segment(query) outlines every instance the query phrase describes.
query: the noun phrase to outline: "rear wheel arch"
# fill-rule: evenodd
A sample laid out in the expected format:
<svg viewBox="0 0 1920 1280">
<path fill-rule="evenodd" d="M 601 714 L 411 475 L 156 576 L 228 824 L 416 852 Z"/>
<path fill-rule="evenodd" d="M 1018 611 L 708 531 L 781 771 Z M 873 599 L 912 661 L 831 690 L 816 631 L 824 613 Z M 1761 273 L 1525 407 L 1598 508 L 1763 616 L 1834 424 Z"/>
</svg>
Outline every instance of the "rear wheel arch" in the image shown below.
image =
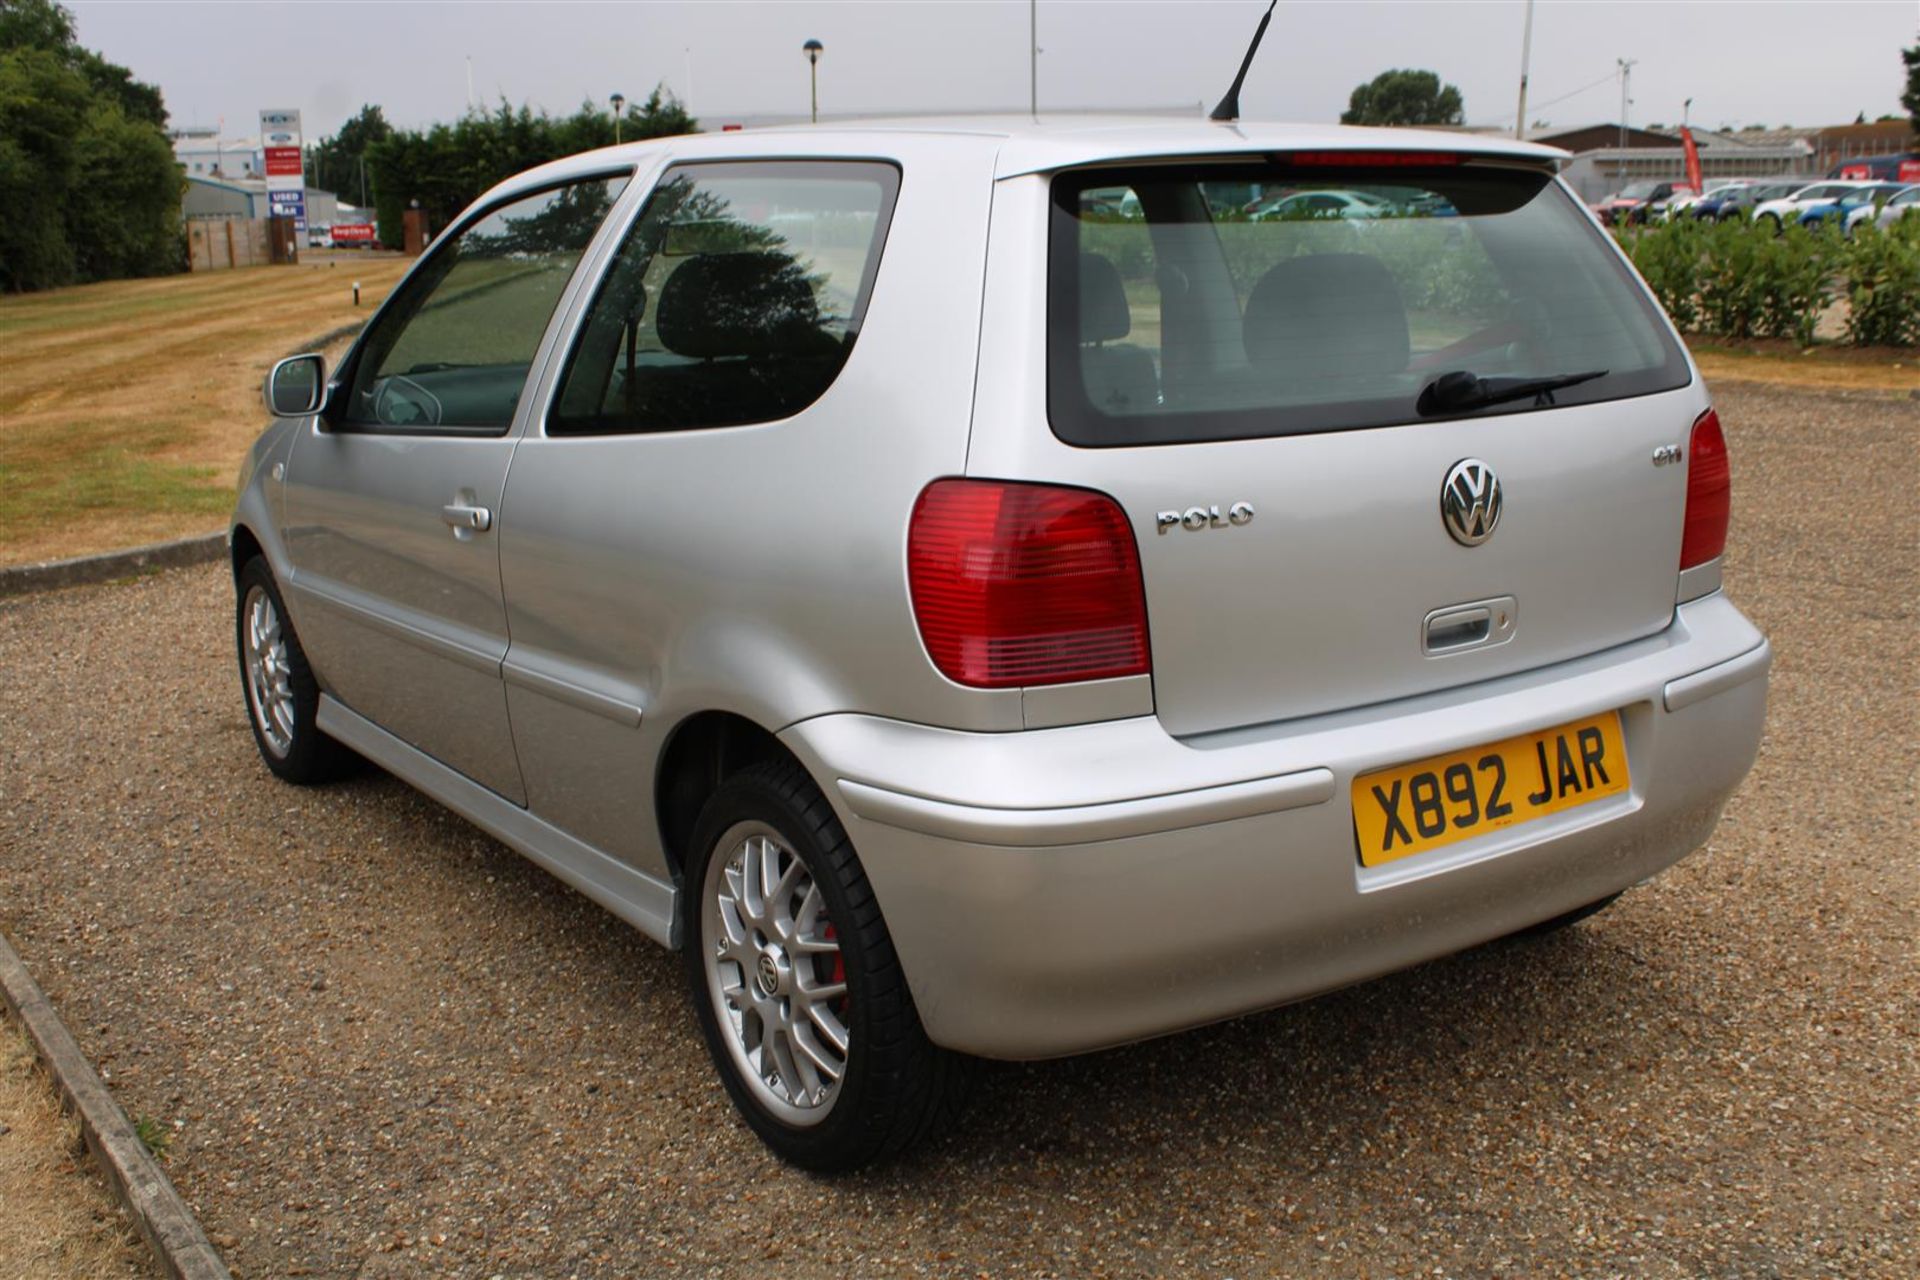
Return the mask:
<svg viewBox="0 0 1920 1280">
<path fill-rule="evenodd" d="M 805 765 L 773 733 L 749 718 L 730 711 L 708 710 L 687 716 L 667 736 L 655 774 L 655 813 L 663 849 L 671 874 L 678 880 L 688 863 L 695 828 L 705 803 L 727 778 L 761 762 L 790 762 L 805 772 Z"/>
</svg>

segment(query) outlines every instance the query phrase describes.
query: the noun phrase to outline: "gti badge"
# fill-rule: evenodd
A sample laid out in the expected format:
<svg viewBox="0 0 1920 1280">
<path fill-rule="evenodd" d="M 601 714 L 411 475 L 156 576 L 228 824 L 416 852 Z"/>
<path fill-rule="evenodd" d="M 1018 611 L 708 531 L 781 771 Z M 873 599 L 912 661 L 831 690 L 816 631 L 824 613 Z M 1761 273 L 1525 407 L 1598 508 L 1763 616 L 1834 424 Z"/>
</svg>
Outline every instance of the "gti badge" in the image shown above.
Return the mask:
<svg viewBox="0 0 1920 1280">
<path fill-rule="evenodd" d="M 1178 527 L 1195 530 L 1245 525 L 1253 519 L 1255 512 L 1253 505 L 1247 501 L 1239 501 L 1231 504 L 1225 512 L 1216 504 L 1205 507 L 1190 507 L 1184 511 L 1164 510 L 1156 513 L 1156 533 L 1163 535 L 1173 528 Z"/>
<path fill-rule="evenodd" d="M 1500 482 L 1491 467 L 1478 459 L 1468 458 L 1455 463 L 1446 475 L 1441 492 L 1440 506 L 1443 522 L 1453 539 L 1465 546 L 1476 546 L 1491 538 L 1502 514 L 1503 498 Z"/>
</svg>

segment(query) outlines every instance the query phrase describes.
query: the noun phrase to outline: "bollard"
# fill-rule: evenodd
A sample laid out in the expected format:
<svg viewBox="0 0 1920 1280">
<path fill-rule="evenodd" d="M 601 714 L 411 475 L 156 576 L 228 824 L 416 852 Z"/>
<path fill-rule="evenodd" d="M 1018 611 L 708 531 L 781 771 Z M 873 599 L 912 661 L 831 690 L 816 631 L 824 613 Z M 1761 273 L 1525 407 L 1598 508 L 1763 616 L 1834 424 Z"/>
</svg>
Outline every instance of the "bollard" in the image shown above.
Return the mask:
<svg viewBox="0 0 1920 1280">
<path fill-rule="evenodd" d="M 352 286 L 353 304 L 356 308 L 360 306 L 360 296 L 361 286 L 359 281 L 354 281 Z"/>
</svg>

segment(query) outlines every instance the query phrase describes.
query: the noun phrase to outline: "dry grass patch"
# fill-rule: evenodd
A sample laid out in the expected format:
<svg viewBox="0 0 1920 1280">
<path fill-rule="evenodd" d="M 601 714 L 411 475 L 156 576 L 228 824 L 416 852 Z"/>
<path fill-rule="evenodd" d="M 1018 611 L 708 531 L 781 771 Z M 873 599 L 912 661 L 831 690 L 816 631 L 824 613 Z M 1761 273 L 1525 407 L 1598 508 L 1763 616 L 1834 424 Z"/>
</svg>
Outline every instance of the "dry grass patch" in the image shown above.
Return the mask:
<svg viewBox="0 0 1920 1280">
<path fill-rule="evenodd" d="M 1736 379 L 1803 388 L 1845 389 L 1909 393 L 1920 392 L 1920 349 L 1870 348 L 1825 345 L 1803 348 L 1788 340 L 1772 339 L 1737 342 L 1696 338 L 1688 343 L 1705 379 Z"/>
<path fill-rule="evenodd" d="M 131 1280 L 152 1274 L 148 1257 L 132 1230 L 113 1205 L 98 1174 L 82 1153 L 77 1122 L 63 1112 L 28 1040 L 12 1019 L 0 1014 L 0 1280 Z"/>
<path fill-rule="evenodd" d="M 267 267 L 84 286 L 0 300 L 0 564 L 28 563 L 217 530 L 231 507 L 233 481 L 242 453 L 264 424 L 259 385 L 270 363 L 317 336 L 367 317 L 411 262 L 395 256 L 313 255 L 297 267 Z M 351 283 L 362 282 L 362 305 L 352 306 Z"/>
</svg>

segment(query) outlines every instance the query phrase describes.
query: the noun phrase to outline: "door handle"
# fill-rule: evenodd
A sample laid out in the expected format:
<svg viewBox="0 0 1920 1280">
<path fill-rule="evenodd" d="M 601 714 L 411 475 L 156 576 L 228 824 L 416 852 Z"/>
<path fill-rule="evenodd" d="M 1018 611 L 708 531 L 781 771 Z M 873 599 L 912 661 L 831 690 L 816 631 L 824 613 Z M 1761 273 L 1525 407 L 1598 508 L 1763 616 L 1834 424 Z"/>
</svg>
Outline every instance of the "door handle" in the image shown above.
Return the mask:
<svg viewBox="0 0 1920 1280">
<path fill-rule="evenodd" d="M 444 522 L 457 530 L 487 531 L 491 525 L 491 511 L 485 506 L 462 504 L 457 503 L 444 506 L 441 513 Z"/>
<path fill-rule="evenodd" d="M 1425 616 L 1422 634 L 1422 652 L 1429 657 L 1504 644 L 1513 638 L 1517 627 L 1517 601 L 1512 595 L 1492 599 L 1466 603 L 1434 611 Z"/>
</svg>

